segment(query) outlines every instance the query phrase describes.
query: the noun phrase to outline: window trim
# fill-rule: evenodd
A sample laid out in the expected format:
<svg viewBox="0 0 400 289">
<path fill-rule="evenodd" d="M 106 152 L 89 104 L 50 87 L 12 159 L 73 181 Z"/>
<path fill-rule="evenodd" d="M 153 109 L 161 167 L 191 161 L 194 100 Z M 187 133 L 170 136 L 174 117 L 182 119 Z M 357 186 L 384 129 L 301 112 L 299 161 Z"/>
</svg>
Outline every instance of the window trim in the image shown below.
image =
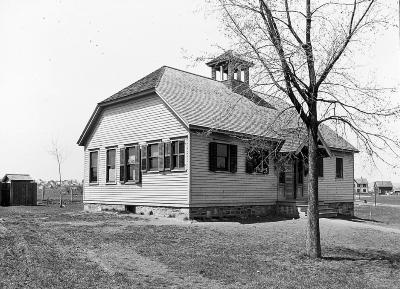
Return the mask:
<svg viewBox="0 0 400 289">
<path fill-rule="evenodd" d="M 147 145 L 146 150 L 147 168 L 147 173 L 156 173 L 160 172 L 160 169 L 158 165 L 159 153 L 159 144 L 164 142 L 159 141 L 157 142 L 156 143 L 155 141 L 146 143 Z M 151 151 L 150 146 L 153 146 L 151 145 L 156 145 L 157 147 L 157 153 L 158 153 L 157 157 L 150 157 L 150 153 Z M 150 162 L 153 158 L 157 159 L 157 169 L 151 169 L 150 166 Z"/>
<path fill-rule="evenodd" d="M 100 153 L 100 149 L 92 149 L 90 150 L 89 151 L 89 177 L 88 175 L 89 181 L 89 185 L 98 185 L 99 183 L 99 164 L 100 160 L 99 157 Z M 97 172 L 96 181 L 91 181 L 91 154 L 93 153 L 97 153 L 97 164 L 96 169 L 97 167 Z"/>
<path fill-rule="evenodd" d="M 105 165 L 106 170 L 106 184 L 111 185 L 113 185 L 117 183 L 117 171 L 116 167 L 117 167 L 116 163 L 117 155 L 116 153 L 117 149 L 116 147 L 109 147 L 111 148 L 106 148 L 106 167 Z M 114 181 L 111 181 L 107 180 L 109 178 L 108 169 L 108 152 L 114 150 Z"/>
<path fill-rule="evenodd" d="M 128 180 L 127 171 L 128 173 L 128 152 L 130 148 L 135 148 L 140 150 L 141 146 L 137 143 L 129 143 L 120 148 L 120 154 L 122 149 L 124 152 L 124 162 L 123 166 L 124 176 L 123 180 L 121 180 L 121 164 L 120 162 L 119 165 L 119 169 L 120 173 L 119 178 L 119 183 L 122 185 L 134 185 L 138 184 L 142 182 L 141 173 L 141 164 L 140 153 L 139 155 L 139 159 L 138 161 L 136 157 L 135 160 L 137 163 L 139 160 L 139 177 L 137 181 L 135 178 L 131 180 Z M 134 149 L 134 154 L 136 154 L 136 152 Z M 120 156 L 120 161 L 121 163 L 121 154 Z M 135 167 L 136 163 L 132 165 Z"/>
<path fill-rule="evenodd" d="M 186 138 L 178 138 L 176 139 L 171 139 L 170 144 L 171 142 L 170 159 L 170 171 L 173 172 L 186 172 L 187 170 L 187 155 L 186 157 L 187 145 Z M 183 153 L 179 153 L 178 156 L 178 165 L 179 163 L 179 156 L 182 155 L 184 156 L 184 165 L 182 168 L 173 166 L 174 159 L 173 148 L 173 144 L 174 142 L 183 142 L 184 146 L 184 149 Z M 179 149 L 179 143 L 178 144 L 178 151 Z M 165 168 L 165 163 L 164 166 Z"/>
</svg>

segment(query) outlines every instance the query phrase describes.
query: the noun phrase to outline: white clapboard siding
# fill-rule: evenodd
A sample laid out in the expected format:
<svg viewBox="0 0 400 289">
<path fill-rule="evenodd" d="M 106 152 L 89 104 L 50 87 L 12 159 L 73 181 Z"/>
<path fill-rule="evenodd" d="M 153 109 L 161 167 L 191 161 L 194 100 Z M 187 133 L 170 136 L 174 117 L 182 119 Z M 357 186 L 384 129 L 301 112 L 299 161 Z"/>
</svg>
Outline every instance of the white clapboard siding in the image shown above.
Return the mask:
<svg viewBox="0 0 400 289">
<path fill-rule="evenodd" d="M 353 201 L 353 194 L 354 172 L 354 157 L 353 153 L 348 153 L 337 151 L 333 151 L 334 156 L 330 158 L 324 158 L 323 162 L 323 177 L 319 177 L 319 184 L 318 188 L 319 196 L 319 200 L 327 202 L 328 201 L 346 202 Z M 343 158 L 343 178 L 336 178 L 336 157 Z M 304 195 L 307 196 L 307 179 L 305 179 L 305 186 Z"/>
<path fill-rule="evenodd" d="M 262 205 L 275 203 L 277 199 L 277 177 L 273 172 L 273 163 L 270 159 L 270 174 L 266 175 L 246 174 L 245 167 L 246 150 L 242 142 L 235 140 L 225 140 L 226 143 L 234 144 L 238 146 L 238 154 L 237 173 L 223 172 L 211 172 L 209 169 L 209 143 L 214 141 L 224 143 L 219 139 L 215 139 L 201 135 L 191 134 L 191 192 L 191 206 L 233 205 L 255 204 Z"/>
<path fill-rule="evenodd" d="M 123 184 L 119 183 L 120 150 L 124 145 L 164 139 L 181 137 L 187 139 L 188 133 L 186 129 L 168 109 L 158 96 L 151 95 L 110 107 L 103 111 L 85 147 L 84 184 L 84 203 L 91 203 L 138 205 L 186 207 L 189 203 L 189 181 L 188 172 L 148 173 L 142 175 L 142 184 Z M 106 148 L 116 146 L 116 184 L 106 184 Z M 89 152 L 94 149 L 99 149 L 98 185 L 89 184 Z M 189 160 L 188 145 L 186 145 L 186 160 Z"/>
</svg>

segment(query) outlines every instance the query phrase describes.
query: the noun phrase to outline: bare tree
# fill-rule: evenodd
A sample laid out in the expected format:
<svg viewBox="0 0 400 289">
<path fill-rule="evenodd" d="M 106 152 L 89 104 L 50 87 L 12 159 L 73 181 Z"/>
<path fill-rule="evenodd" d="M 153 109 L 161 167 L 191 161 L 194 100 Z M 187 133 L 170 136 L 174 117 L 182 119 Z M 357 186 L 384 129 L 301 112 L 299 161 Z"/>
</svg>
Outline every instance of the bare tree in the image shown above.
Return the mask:
<svg viewBox="0 0 400 289">
<path fill-rule="evenodd" d="M 361 46 L 359 41 L 383 25 L 392 25 L 383 13 L 387 1 L 369 0 L 344 0 L 340 1 L 322 0 L 313 1 L 309 0 L 296 1 L 282 0 L 215 0 L 217 11 L 222 13 L 221 19 L 236 51 L 256 63 L 256 79 L 252 87 L 264 88 L 268 95 L 282 98 L 291 104 L 308 133 L 308 158 L 309 162 L 308 195 L 307 253 L 310 257 L 317 258 L 321 257 L 318 203 L 317 155 L 320 124 L 330 124 L 340 134 L 357 140 L 359 148 L 364 150 L 373 159 L 382 159 L 381 153 L 389 150 L 398 158 L 399 141 L 389 134 L 385 134 L 384 122 L 389 118 L 399 117 L 399 106 L 391 104 L 391 99 L 383 96 L 387 90 L 363 83 L 361 78 L 354 75 L 354 56 Z"/>
<path fill-rule="evenodd" d="M 50 155 L 51 155 L 55 158 L 57 162 L 59 179 L 60 197 L 60 206 L 62 206 L 62 188 L 61 190 L 62 182 L 62 176 L 61 167 L 65 159 L 65 153 L 61 147 L 57 139 L 53 139 L 51 148 L 49 151 Z"/>
</svg>

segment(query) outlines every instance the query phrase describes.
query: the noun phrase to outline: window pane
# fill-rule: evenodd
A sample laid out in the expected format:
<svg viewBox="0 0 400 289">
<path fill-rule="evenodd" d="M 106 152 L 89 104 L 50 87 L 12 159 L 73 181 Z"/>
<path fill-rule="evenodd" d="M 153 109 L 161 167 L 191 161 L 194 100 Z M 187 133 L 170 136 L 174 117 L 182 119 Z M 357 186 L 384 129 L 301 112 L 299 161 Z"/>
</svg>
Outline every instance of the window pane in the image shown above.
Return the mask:
<svg viewBox="0 0 400 289">
<path fill-rule="evenodd" d="M 158 144 L 153 144 L 149 146 L 150 148 L 149 156 L 152 157 L 158 157 L 159 153 L 158 152 Z"/>
<path fill-rule="evenodd" d="M 108 171 L 108 182 L 115 182 L 115 169 L 111 168 L 109 168 Z"/>
<path fill-rule="evenodd" d="M 226 159 L 228 158 L 224 157 L 217 156 L 217 169 L 221 169 L 225 170 L 227 168 L 226 165 Z"/>
<path fill-rule="evenodd" d="M 179 168 L 184 168 L 185 166 L 185 157 L 184 155 L 180 155 L 179 158 Z"/>
<path fill-rule="evenodd" d="M 158 158 L 150 158 L 149 161 L 150 169 L 158 169 Z"/>
<path fill-rule="evenodd" d="M 91 152 L 90 155 L 90 167 L 97 167 L 98 159 L 98 152 Z"/>
<path fill-rule="evenodd" d="M 179 141 L 179 153 L 182 154 L 185 152 L 185 148 L 184 150 L 185 145 L 184 141 Z"/>
<path fill-rule="evenodd" d="M 164 166 L 166 169 L 170 169 L 170 157 L 168 156 L 164 158 Z"/>
<path fill-rule="evenodd" d="M 217 156 L 220 157 L 227 157 L 228 155 L 228 145 L 222 144 L 217 144 Z"/>
<path fill-rule="evenodd" d="M 170 150 L 171 146 L 169 144 L 165 144 L 165 156 L 170 155 Z"/>
<path fill-rule="evenodd" d="M 115 168 L 115 160 L 116 150 L 114 149 L 110 150 L 108 150 L 107 153 L 107 165 L 113 167 L 111 168 Z"/>
<path fill-rule="evenodd" d="M 174 155 L 172 159 L 173 159 L 173 168 L 177 168 L 178 162 L 178 156 L 176 155 Z"/>
<path fill-rule="evenodd" d="M 179 147 L 178 141 L 174 141 L 173 143 L 172 141 L 172 153 L 174 154 L 178 154 L 179 152 L 178 148 L 179 149 L 178 145 Z"/>
<path fill-rule="evenodd" d="M 132 165 L 130 166 L 129 167 L 129 171 L 128 169 L 129 173 L 129 177 L 128 180 L 134 180 L 135 173 L 134 168 L 134 166 Z"/>
<path fill-rule="evenodd" d="M 90 182 L 97 182 L 97 167 L 92 167 L 90 170 Z"/>
</svg>

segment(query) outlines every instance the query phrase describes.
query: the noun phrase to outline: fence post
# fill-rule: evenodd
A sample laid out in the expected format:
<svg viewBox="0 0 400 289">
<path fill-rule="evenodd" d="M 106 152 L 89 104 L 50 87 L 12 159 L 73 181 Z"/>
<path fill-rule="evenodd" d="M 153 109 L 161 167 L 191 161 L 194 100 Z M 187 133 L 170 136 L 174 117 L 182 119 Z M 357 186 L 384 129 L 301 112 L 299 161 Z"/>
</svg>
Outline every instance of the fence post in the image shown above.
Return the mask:
<svg viewBox="0 0 400 289">
<path fill-rule="evenodd" d="M 70 201 L 72 205 L 73 199 L 73 192 L 72 187 L 69 188 L 70 192 Z"/>
</svg>

